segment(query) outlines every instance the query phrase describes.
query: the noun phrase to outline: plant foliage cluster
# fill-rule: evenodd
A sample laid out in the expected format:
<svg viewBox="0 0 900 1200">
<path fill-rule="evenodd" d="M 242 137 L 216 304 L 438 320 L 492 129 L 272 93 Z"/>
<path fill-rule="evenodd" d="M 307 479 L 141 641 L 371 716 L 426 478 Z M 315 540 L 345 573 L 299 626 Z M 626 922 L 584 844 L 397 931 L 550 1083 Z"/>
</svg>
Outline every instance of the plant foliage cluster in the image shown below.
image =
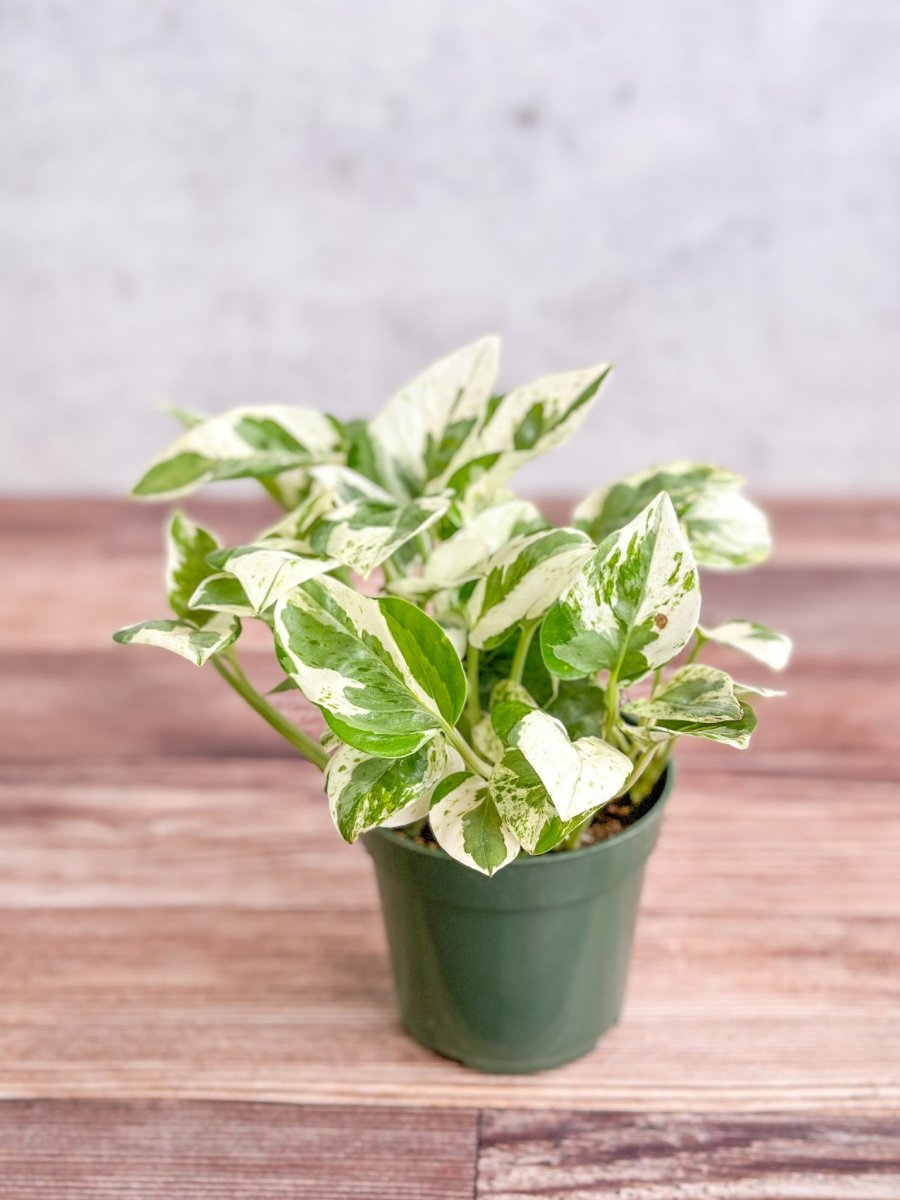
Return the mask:
<svg viewBox="0 0 900 1200">
<path fill-rule="evenodd" d="M 741 683 L 697 657 L 706 644 L 724 644 L 778 670 L 787 663 L 790 640 L 757 623 L 739 618 L 711 628 L 700 626 L 700 569 L 737 570 L 755 566 L 771 551 L 766 517 L 740 491 L 742 479 L 727 470 L 689 462 L 672 462 L 596 490 L 575 509 L 571 526 L 555 527 L 507 486 L 517 468 L 572 436 L 593 406 L 610 369 L 604 365 L 545 378 L 502 395 L 495 392 L 499 343 L 490 336 L 437 362 L 390 399 L 373 420 L 345 423 L 302 407 L 246 407 L 207 419 L 178 411 L 184 432 L 150 467 L 134 490 L 139 497 L 170 499 L 214 481 L 253 477 L 275 498 L 284 513 L 249 544 L 223 547 L 214 535 L 176 512 L 168 528 L 167 591 L 173 617 L 129 626 L 114 635 L 120 643 L 156 645 L 202 665 L 206 662 L 322 771 L 332 818 L 347 842 L 376 827 L 429 826 L 439 846 L 456 859 L 489 875 L 524 854 L 575 847 L 597 810 L 615 798 L 649 795 L 680 737 L 704 738 L 744 749 L 756 724 L 754 702 L 771 691 Z M 277 690 L 296 688 L 321 711 L 329 729 L 320 744 L 305 734 L 253 687 L 240 664 L 235 646 L 247 619 L 267 625 L 285 678 Z"/>
</svg>

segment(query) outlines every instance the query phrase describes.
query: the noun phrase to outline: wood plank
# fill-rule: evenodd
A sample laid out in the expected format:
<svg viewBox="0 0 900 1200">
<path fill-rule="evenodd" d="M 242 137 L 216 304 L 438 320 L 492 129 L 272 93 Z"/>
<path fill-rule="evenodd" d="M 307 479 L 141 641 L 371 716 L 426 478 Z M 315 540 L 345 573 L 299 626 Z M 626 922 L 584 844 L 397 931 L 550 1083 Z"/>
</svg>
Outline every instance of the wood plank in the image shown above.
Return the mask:
<svg viewBox="0 0 900 1200">
<path fill-rule="evenodd" d="M 781 912 L 695 916 L 651 908 L 642 914 L 626 1016 L 593 1053 L 571 1066 L 525 1078 L 478 1075 L 417 1047 L 400 1029 L 395 1012 L 378 913 L 167 910 L 7 911 L 0 926 L 0 1032 L 0 1097 L 119 1098 L 155 1097 L 474 1107 L 599 1108 L 646 1111 L 772 1111 L 893 1112 L 900 1122 L 900 1081 L 891 1052 L 900 1031 L 900 955 L 895 922 L 881 918 L 784 916 Z"/>
<path fill-rule="evenodd" d="M 837 1120 L 814 1116 L 742 1116 L 548 1112 L 486 1112 L 482 1120 L 477 1200 L 586 1200 L 599 1196 L 635 1200 L 707 1200 L 727 1196 L 731 1200 L 893 1200 L 900 1195 L 900 1137 L 895 1119 L 849 1116 Z"/>
<path fill-rule="evenodd" d="M 332 826 L 316 771 L 290 759 L 212 761 L 160 758 L 129 761 L 0 765 L 0 906 L 8 908 L 161 907 L 371 911 L 378 905 L 371 870 L 362 848 L 346 846 Z M 695 914 L 781 912 L 812 915 L 900 916 L 900 889 L 895 884 L 900 851 L 900 810 L 895 783 L 696 770 L 684 763 L 648 873 L 645 906 Z"/>
<path fill-rule="evenodd" d="M 239 1200 L 354 1198 L 373 1200 L 472 1200 L 477 1142 L 476 1113 L 413 1109 L 319 1108 L 259 1104 L 67 1102 L 39 1101 L 0 1104 L 0 1200 L 91 1200 L 99 1196 L 139 1196 L 144 1200 L 170 1200 L 174 1197 Z"/>
</svg>

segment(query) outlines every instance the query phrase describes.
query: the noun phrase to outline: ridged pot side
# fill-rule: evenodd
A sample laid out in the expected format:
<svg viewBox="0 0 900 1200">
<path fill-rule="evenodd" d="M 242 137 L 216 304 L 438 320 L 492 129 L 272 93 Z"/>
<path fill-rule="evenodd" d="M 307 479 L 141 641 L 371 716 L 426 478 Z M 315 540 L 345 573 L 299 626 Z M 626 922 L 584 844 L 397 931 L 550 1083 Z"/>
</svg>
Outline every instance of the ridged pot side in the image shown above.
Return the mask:
<svg viewBox="0 0 900 1200">
<path fill-rule="evenodd" d="M 663 811 L 674 780 L 669 766 L 650 809 L 622 833 L 583 849 L 521 858 L 489 878 L 457 862 L 438 849 L 425 846 L 389 830 L 374 830 L 362 839 L 375 865 L 401 1018 L 408 1031 L 422 1045 L 477 1070 L 502 1073 L 525 1073 L 556 1066 L 585 1055 L 620 1017 L 646 860 L 658 838 Z"/>
</svg>

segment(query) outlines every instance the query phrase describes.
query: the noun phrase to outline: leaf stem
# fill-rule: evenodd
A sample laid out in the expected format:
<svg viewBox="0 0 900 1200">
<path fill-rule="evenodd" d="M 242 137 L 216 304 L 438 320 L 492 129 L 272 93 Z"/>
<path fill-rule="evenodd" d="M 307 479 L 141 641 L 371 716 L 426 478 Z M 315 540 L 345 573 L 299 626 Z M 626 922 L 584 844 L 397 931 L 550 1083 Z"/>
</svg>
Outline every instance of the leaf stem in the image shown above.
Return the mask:
<svg viewBox="0 0 900 1200">
<path fill-rule="evenodd" d="M 469 642 L 466 651 L 465 660 L 467 687 L 466 710 L 466 718 L 470 734 L 481 718 L 481 710 L 479 692 L 479 668 L 480 650 Z"/>
<path fill-rule="evenodd" d="M 517 646 L 511 664 L 509 677 L 511 681 L 521 684 L 527 657 L 534 634 L 538 624 L 537 620 L 524 622 Z"/>
<path fill-rule="evenodd" d="M 605 741 L 610 741 L 618 715 L 618 690 L 617 686 L 618 674 L 618 665 L 610 671 L 606 692 L 606 709 L 603 728 L 603 737 Z"/>
<path fill-rule="evenodd" d="M 708 639 L 702 634 L 698 627 L 695 631 L 695 642 L 686 660 L 686 666 L 695 662 L 703 646 Z"/>
<path fill-rule="evenodd" d="M 491 765 L 481 759 L 462 737 L 457 730 L 446 724 L 444 730 L 447 739 L 470 769 L 486 780 L 489 776 L 492 769 Z"/>
<path fill-rule="evenodd" d="M 235 654 L 229 650 L 224 656 L 216 655 L 211 658 L 214 667 L 226 682 L 261 716 L 296 749 L 313 764 L 323 770 L 329 758 L 320 745 L 291 722 L 277 709 L 258 693 L 242 670 Z M 221 660 L 227 656 L 231 669 Z"/>
</svg>

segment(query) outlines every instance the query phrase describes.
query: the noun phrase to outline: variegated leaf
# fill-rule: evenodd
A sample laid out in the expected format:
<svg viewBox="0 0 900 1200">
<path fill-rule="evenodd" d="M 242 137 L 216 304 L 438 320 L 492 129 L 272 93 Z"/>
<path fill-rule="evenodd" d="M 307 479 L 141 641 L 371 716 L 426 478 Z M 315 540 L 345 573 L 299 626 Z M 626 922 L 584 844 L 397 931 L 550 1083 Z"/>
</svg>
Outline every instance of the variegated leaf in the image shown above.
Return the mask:
<svg viewBox="0 0 900 1200">
<path fill-rule="evenodd" d="M 785 635 L 774 631 L 762 624 L 744 619 L 735 619 L 711 629 L 700 627 L 700 632 L 705 639 L 741 652 L 777 671 L 784 669 L 787 665 L 792 649 L 791 639 Z"/>
<path fill-rule="evenodd" d="M 214 614 L 206 622 L 202 628 L 183 620 L 163 620 L 142 622 L 119 630 L 112 636 L 119 644 L 137 644 L 155 646 L 177 654 L 199 666 L 206 662 L 211 656 L 224 650 L 234 642 L 240 631 L 239 621 L 229 614 Z"/>
<path fill-rule="evenodd" d="M 352 843 L 366 830 L 383 826 L 399 815 L 406 817 L 403 824 L 414 818 L 405 816 L 410 811 L 417 812 L 425 800 L 423 816 L 427 813 L 427 799 L 431 790 L 442 775 L 447 762 L 447 746 L 442 736 L 435 735 L 411 755 L 400 758 L 373 757 L 346 745 L 341 746 L 329 760 L 325 770 L 325 785 L 333 820 L 342 837 Z"/>
<path fill-rule="evenodd" d="M 639 720 L 662 721 L 682 721 L 694 723 L 732 721 L 741 718 L 741 705 L 735 697 L 733 680 L 723 671 L 701 664 L 689 664 L 676 671 L 648 698 L 636 700 L 623 706 L 623 712 Z"/>
<path fill-rule="evenodd" d="M 356 472 L 343 467 L 324 467 L 312 471 L 321 486 L 334 497 L 334 506 L 331 511 L 320 516 L 308 531 L 309 546 L 317 553 L 330 556 L 366 577 L 401 548 L 435 524 L 448 510 L 452 501 L 451 493 L 429 496 L 407 501 L 399 501 L 386 491 Z"/>
<path fill-rule="evenodd" d="M 499 343 L 496 337 L 486 337 L 436 362 L 393 396 L 369 424 L 370 437 L 392 477 L 389 481 L 398 494 L 417 495 L 432 481 L 443 475 L 446 467 L 460 446 L 470 435 L 485 413 L 498 369 Z M 443 484 L 429 490 L 442 490 Z"/>
<path fill-rule="evenodd" d="M 667 493 L 662 493 L 630 523 L 608 537 L 550 611 L 543 624 L 541 643 L 546 665 L 559 677 L 575 679 L 606 669 L 621 683 L 637 680 L 652 669 L 669 661 L 686 645 L 696 626 L 700 605 L 696 566 Z"/>
<path fill-rule="evenodd" d="M 563 723 L 571 739 L 587 736 L 599 736 L 606 711 L 606 696 L 604 691 L 591 680 L 580 679 L 578 680 L 560 680 L 556 696 L 544 707 L 547 713 Z"/>
<path fill-rule="evenodd" d="M 459 445 L 443 472 L 431 482 L 429 490 L 449 487 L 462 495 L 472 486 L 483 486 L 486 481 L 498 486 L 504 483 L 523 465 L 535 457 L 562 444 L 581 424 L 610 368 L 604 365 L 546 377 L 492 400 L 480 422 L 476 423 Z"/>
<path fill-rule="evenodd" d="M 200 584 L 213 572 L 205 558 L 219 547 L 219 542 L 211 533 L 200 527 L 181 513 L 174 513 L 170 521 L 167 534 L 166 577 L 166 589 L 171 608 L 180 619 L 190 617 L 196 624 L 204 624 L 203 614 L 191 611 L 191 599 Z"/>
<path fill-rule="evenodd" d="M 285 406 L 239 408 L 190 426 L 152 465 L 134 488 L 134 495 L 145 497 L 168 497 L 186 493 L 211 480 L 272 476 L 313 463 L 331 461 L 340 455 L 341 432 L 334 421 L 315 411 Z"/>
<path fill-rule="evenodd" d="M 435 791 L 429 817 L 432 830 L 439 845 L 452 858 L 487 875 L 491 875 L 514 860 L 519 850 L 519 844 L 515 836 L 501 818 L 485 781 L 464 771 L 447 778 Z"/>
<path fill-rule="evenodd" d="M 255 617 L 259 615 L 258 611 L 250 602 L 239 580 L 232 575 L 225 573 L 214 573 L 204 579 L 190 598 L 189 608 L 196 611 L 224 612 L 240 617 Z"/>
<path fill-rule="evenodd" d="M 668 494 L 680 520 L 695 501 L 711 490 L 733 491 L 743 484 L 741 476 L 717 467 L 686 461 L 675 461 L 636 473 L 619 482 L 599 488 L 578 505 L 573 513 L 576 526 L 584 530 L 598 543 L 633 520 L 661 491 Z"/>
<path fill-rule="evenodd" d="M 733 720 L 713 722 L 656 721 L 649 729 L 670 736 L 692 736 L 727 744 L 739 749 L 745 749 L 749 745 L 750 737 L 757 724 L 757 719 L 754 711 L 748 703 L 741 701 L 741 716 Z"/>
<path fill-rule="evenodd" d="M 470 739 L 472 745 L 480 757 L 489 763 L 495 763 L 502 757 L 505 747 L 493 723 L 493 714 L 481 718 L 472 728 Z M 516 714 L 516 720 L 520 719 L 522 713 Z"/>
<path fill-rule="evenodd" d="M 538 855 L 548 852 L 564 840 L 584 822 L 587 814 L 582 813 L 568 821 L 562 821 L 540 777 L 519 749 L 509 747 L 491 773 L 489 787 L 500 817 L 512 831 L 523 849 L 529 854 Z"/>
<path fill-rule="evenodd" d="M 246 598 L 257 614 L 263 612 L 279 599 L 304 582 L 334 569 L 338 564 L 336 560 L 310 557 L 263 543 L 258 543 L 215 552 L 209 556 L 209 563 L 234 576 L 242 586 Z"/>
<path fill-rule="evenodd" d="M 463 526 L 446 541 L 435 546 L 424 565 L 423 582 L 434 589 L 454 587 L 486 573 L 488 562 L 492 556 L 518 538 L 547 528 L 547 523 L 533 503 L 507 496 L 499 503 L 485 508 L 470 516 L 465 514 Z"/>
<path fill-rule="evenodd" d="M 631 476 L 621 482 L 598 489 L 577 507 L 574 514 L 576 526 L 585 530 L 598 542 L 633 519 L 650 500 L 662 490 L 669 495 L 699 565 L 720 569 L 735 569 L 755 565 L 767 557 L 772 547 L 768 524 L 762 511 L 736 492 L 743 482 L 740 476 L 720 468 L 689 462 L 673 462 Z"/>
<path fill-rule="evenodd" d="M 487 574 L 478 581 L 467 603 L 467 613 L 470 624 L 469 639 L 474 646 L 484 649 L 498 646 L 520 622 L 541 618 L 593 553 L 593 544 L 585 534 L 573 529 L 551 529 L 520 538 L 493 556 L 487 565 Z"/>
<path fill-rule="evenodd" d="M 682 518 L 682 523 L 698 564 L 720 570 L 730 570 L 748 568 L 763 562 L 771 553 L 772 543 L 768 520 L 762 511 L 743 496 L 729 491 L 708 491 L 690 506 Z"/>
<path fill-rule="evenodd" d="M 367 753 L 393 758 L 412 754 L 438 730 L 454 726 L 465 704 L 466 684 L 462 665 L 454 647 L 437 623 L 415 606 L 398 598 L 373 599 L 359 594 L 327 575 L 306 583 L 279 602 L 275 610 L 276 645 L 284 670 L 294 678 L 306 696 L 321 708 L 331 728 L 347 743 Z"/>
<path fill-rule="evenodd" d="M 534 711 L 525 716 L 512 731 L 510 738 L 541 779 L 559 816 L 565 821 L 611 800 L 624 786 L 632 770 L 631 760 L 617 749 L 597 737 L 586 737 L 571 741 L 561 723 L 544 712 Z"/>
</svg>

